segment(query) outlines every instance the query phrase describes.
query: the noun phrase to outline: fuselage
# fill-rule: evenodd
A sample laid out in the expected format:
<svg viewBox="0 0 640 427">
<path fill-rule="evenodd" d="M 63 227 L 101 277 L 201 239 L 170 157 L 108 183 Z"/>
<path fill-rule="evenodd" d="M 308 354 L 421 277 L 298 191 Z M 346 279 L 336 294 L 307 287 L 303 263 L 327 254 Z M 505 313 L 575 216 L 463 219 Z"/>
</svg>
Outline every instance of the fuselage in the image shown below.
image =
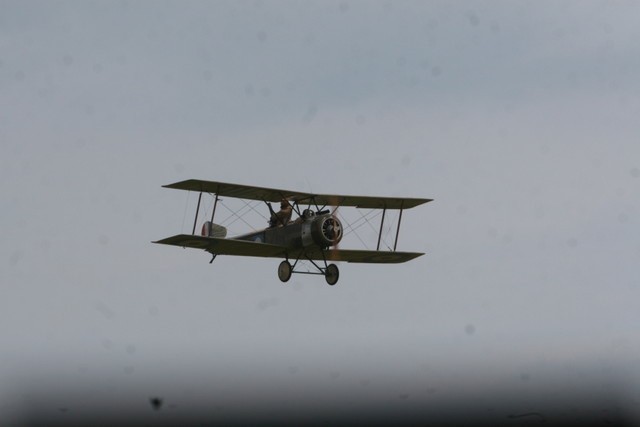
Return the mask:
<svg viewBox="0 0 640 427">
<path fill-rule="evenodd" d="M 251 241 L 259 243 L 264 243 L 287 247 L 293 249 L 299 249 L 314 246 L 325 248 L 334 246 L 341 240 L 343 233 L 341 224 L 337 217 L 328 213 L 321 215 L 302 216 L 295 221 L 283 226 L 271 227 L 258 231 L 234 237 L 233 239 Z"/>
</svg>

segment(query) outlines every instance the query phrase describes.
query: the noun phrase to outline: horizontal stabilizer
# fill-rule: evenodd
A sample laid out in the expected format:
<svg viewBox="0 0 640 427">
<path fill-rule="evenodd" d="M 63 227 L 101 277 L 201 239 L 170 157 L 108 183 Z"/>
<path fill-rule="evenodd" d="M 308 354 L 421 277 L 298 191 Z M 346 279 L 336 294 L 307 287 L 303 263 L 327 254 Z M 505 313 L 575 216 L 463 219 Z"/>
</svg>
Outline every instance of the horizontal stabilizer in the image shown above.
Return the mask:
<svg viewBox="0 0 640 427">
<path fill-rule="evenodd" d="M 227 229 L 223 226 L 214 223 L 207 221 L 203 224 L 201 236 L 214 237 L 224 239 L 227 234 Z"/>
</svg>

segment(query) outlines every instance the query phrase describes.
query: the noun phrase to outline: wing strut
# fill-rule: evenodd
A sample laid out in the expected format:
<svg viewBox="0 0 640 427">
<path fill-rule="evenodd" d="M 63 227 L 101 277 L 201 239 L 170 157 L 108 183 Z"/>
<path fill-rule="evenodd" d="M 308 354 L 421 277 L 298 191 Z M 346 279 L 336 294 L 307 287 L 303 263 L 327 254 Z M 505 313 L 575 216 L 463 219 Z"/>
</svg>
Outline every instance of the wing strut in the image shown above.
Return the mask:
<svg viewBox="0 0 640 427">
<path fill-rule="evenodd" d="M 399 217 L 397 227 L 396 236 L 394 244 L 394 253 L 396 250 L 397 244 L 401 221 L 403 211 L 402 204 L 401 202 L 401 207 L 399 213 Z"/>
<path fill-rule="evenodd" d="M 383 230 L 384 220 L 385 219 L 386 207 L 382 209 L 383 210 L 381 222 L 380 227 L 378 240 L 377 245 L 377 249 L 375 249 L 379 251 L 380 244 L 382 231 Z"/>
<path fill-rule="evenodd" d="M 193 228 L 192 235 L 195 235 L 195 231 L 197 222 L 198 214 L 200 206 L 202 196 L 202 192 L 200 192 L 199 195 L 197 207 L 195 215 L 194 223 Z"/>
<path fill-rule="evenodd" d="M 215 199 L 212 213 L 211 220 L 212 225 L 213 223 L 214 217 L 216 210 L 217 205 L 219 198 L 218 193 L 215 194 Z"/>
</svg>

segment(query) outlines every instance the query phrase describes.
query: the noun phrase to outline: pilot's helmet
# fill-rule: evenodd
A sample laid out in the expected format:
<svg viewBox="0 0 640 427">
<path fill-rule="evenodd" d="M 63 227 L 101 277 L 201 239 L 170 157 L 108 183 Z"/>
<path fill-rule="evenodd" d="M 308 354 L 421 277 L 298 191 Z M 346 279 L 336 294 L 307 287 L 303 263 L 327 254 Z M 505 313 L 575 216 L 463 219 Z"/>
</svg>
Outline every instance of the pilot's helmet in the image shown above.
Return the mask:
<svg viewBox="0 0 640 427">
<path fill-rule="evenodd" d="M 284 199 L 282 199 L 281 202 L 281 209 L 284 209 L 291 206 L 288 200 Z"/>
</svg>

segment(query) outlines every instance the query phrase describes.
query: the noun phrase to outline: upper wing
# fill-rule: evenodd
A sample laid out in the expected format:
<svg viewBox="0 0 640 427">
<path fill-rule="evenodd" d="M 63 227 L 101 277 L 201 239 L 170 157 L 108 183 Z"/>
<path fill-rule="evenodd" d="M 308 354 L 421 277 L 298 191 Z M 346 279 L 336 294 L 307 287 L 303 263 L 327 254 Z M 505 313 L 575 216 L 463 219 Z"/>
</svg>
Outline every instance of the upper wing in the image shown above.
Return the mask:
<svg viewBox="0 0 640 427">
<path fill-rule="evenodd" d="M 342 261 L 358 263 L 401 263 L 409 261 L 424 254 L 425 253 L 386 251 L 360 250 L 352 250 L 330 249 L 325 252 L 326 261 Z M 306 252 L 306 257 L 316 260 L 323 260 L 323 253 L 319 250 Z"/>
<path fill-rule="evenodd" d="M 313 197 L 318 205 L 354 207 L 368 209 L 408 209 L 431 201 L 434 199 L 407 198 L 393 197 L 352 196 L 345 195 L 315 195 Z"/>
<path fill-rule="evenodd" d="M 213 193 L 223 196 L 271 202 L 278 202 L 283 199 L 294 201 L 300 204 L 313 203 L 320 205 L 335 206 L 346 206 L 370 209 L 408 209 L 433 200 L 431 199 L 411 198 L 358 196 L 315 194 L 285 190 L 219 182 L 191 179 L 163 186 L 169 188 Z"/>
<path fill-rule="evenodd" d="M 248 256 L 285 258 L 285 247 L 257 242 L 229 239 L 225 239 L 193 235 L 180 234 L 157 241 L 152 243 L 166 244 L 183 247 L 202 249 L 217 255 L 229 255 Z"/>
</svg>

